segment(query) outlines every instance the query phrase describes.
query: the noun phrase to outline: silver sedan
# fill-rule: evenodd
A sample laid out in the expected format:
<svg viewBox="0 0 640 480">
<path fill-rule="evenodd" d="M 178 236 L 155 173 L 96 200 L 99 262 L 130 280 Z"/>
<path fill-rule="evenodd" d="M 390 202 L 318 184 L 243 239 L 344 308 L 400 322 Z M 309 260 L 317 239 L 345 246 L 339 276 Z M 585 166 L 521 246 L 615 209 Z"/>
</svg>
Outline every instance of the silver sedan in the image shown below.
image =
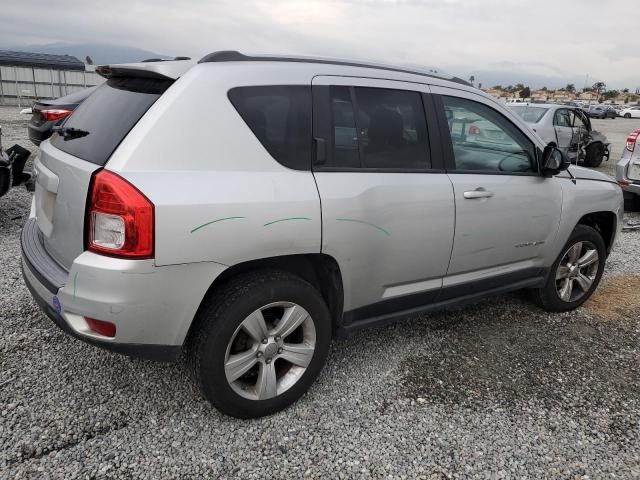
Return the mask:
<svg viewBox="0 0 640 480">
<path fill-rule="evenodd" d="M 583 110 L 566 105 L 546 104 L 535 104 L 531 105 L 509 105 L 509 108 L 522 118 L 545 143 L 556 146 L 565 152 L 573 163 L 583 162 L 585 166 L 596 168 L 605 160 L 609 159 L 609 143 L 604 135 L 592 129 L 591 122 Z"/>
</svg>

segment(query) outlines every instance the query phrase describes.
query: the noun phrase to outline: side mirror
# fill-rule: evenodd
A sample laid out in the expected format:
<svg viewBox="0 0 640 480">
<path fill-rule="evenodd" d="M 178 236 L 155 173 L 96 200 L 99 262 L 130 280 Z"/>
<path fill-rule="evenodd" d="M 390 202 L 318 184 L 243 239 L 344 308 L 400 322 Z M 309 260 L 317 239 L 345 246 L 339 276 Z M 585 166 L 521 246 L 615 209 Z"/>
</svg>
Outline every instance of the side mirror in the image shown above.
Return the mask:
<svg viewBox="0 0 640 480">
<path fill-rule="evenodd" d="M 543 152 L 542 163 L 542 172 L 546 175 L 554 175 L 568 168 L 570 164 L 565 154 L 561 150 L 556 147 L 548 145 L 545 148 Z"/>
</svg>

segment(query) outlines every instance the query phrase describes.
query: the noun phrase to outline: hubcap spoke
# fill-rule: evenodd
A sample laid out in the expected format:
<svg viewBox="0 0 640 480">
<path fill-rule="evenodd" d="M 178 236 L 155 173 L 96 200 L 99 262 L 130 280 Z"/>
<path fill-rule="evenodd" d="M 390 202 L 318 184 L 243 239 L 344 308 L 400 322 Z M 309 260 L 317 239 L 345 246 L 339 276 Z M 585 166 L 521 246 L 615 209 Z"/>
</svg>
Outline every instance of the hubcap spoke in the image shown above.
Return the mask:
<svg viewBox="0 0 640 480">
<path fill-rule="evenodd" d="M 591 265 L 598 261 L 598 254 L 596 249 L 590 249 L 581 257 L 577 261 L 578 266 L 581 268 Z"/>
<path fill-rule="evenodd" d="M 275 397 L 277 394 L 277 380 L 275 366 L 273 362 L 269 363 L 261 363 L 257 381 L 255 388 L 256 388 L 256 394 L 259 400 L 269 399 Z"/>
<path fill-rule="evenodd" d="M 583 292 L 587 292 L 591 286 L 593 282 L 593 280 L 581 273 L 575 279 L 579 286 L 582 290 Z"/>
<path fill-rule="evenodd" d="M 311 361 L 314 351 L 314 347 L 306 344 L 295 344 L 285 343 L 283 346 L 283 351 L 280 356 L 282 358 L 295 365 L 306 368 Z"/>
<path fill-rule="evenodd" d="M 582 248 L 582 242 L 577 242 L 574 246 L 569 249 L 568 256 L 569 260 L 573 265 L 577 261 L 581 252 Z"/>
<path fill-rule="evenodd" d="M 558 268 L 556 276 L 556 280 L 562 279 L 568 277 L 570 271 L 568 267 L 564 265 L 560 265 Z"/>
<path fill-rule="evenodd" d="M 225 373 L 228 381 L 232 382 L 236 380 L 252 368 L 256 362 L 256 354 L 253 349 L 239 354 L 230 355 L 225 364 Z"/>
<path fill-rule="evenodd" d="M 573 279 L 569 278 L 565 279 L 564 284 L 562 288 L 559 293 L 561 298 L 565 301 L 570 301 L 571 296 L 573 288 Z"/>
<path fill-rule="evenodd" d="M 262 312 L 259 310 L 257 310 L 247 317 L 242 324 L 243 328 L 246 332 L 255 342 L 260 343 L 263 339 L 267 337 L 267 332 L 268 332 L 264 318 Z"/>
<path fill-rule="evenodd" d="M 305 310 L 297 305 L 295 305 L 286 309 L 281 319 L 274 329 L 270 334 L 281 337 L 283 339 L 295 331 L 309 316 Z"/>
</svg>

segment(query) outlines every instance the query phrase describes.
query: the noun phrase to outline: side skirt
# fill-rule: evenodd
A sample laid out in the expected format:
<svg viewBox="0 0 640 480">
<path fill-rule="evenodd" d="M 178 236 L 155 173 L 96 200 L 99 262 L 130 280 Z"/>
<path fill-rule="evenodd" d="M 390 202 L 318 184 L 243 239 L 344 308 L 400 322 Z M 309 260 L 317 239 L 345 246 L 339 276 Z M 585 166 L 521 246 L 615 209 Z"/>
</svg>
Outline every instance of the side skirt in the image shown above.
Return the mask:
<svg viewBox="0 0 640 480">
<path fill-rule="evenodd" d="M 545 285 L 547 272 L 543 269 L 536 269 L 536 275 L 514 281 L 511 274 L 499 278 L 506 281 L 495 287 L 495 281 L 485 281 L 475 282 L 443 288 L 434 302 L 433 294 L 419 294 L 392 300 L 396 308 L 394 312 L 390 312 L 386 301 L 363 307 L 343 314 L 343 323 L 337 328 L 336 337 L 342 337 L 360 329 L 373 326 L 384 325 L 425 313 L 444 309 L 448 307 L 457 306 L 476 302 L 489 296 L 493 296 L 527 288 L 539 288 Z M 414 306 L 420 295 L 424 297 L 424 303 L 418 306 Z M 404 302 L 407 308 L 399 308 L 399 302 Z M 375 311 L 385 313 L 374 314 Z M 483 283 L 489 284 L 483 288 Z"/>
</svg>

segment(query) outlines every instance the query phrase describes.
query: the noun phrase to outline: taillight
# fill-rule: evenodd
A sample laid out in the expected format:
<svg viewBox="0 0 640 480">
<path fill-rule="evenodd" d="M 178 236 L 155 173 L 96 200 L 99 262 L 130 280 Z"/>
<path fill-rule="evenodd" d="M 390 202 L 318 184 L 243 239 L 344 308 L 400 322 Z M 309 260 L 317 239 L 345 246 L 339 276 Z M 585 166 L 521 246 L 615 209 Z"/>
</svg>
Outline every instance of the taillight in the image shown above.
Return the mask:
<svg viewBox="0 0 640 480">
<path fill-rule="evenodd" d="M 627 138 L 626 143 L 626 149 L 631 152 L 633 152 L 636 144 L 637 138 L 640 133 L 640 129 L 639 129 L 632 131 Z"/>
<path fill-rule="evenodd" d="M 141 259 L 154 257 L 154 206 L 150 200 L 131 184 L 116 174 L 102 169 L 93 177 L 87 212 L 88 217 L 85 223 L 88 227 L 87 237 L 89 250 L 94 252 L 116 257 Z"/>
<path fill-rule="evenodd" d="M 45 121 L 54 121 L 62 119 L 68 116 L 72 113 L 72 110 L 62 109 L 45 109 L 40 111 L 41 116 L 43 117 Z"/>
<path fill-rule="evenodd" d="M 478 135 L 480 134 L 480 130 L 478 126 L 473 125 L 469 127 L 468 133 L 471 135 Z"/>
</svg>

